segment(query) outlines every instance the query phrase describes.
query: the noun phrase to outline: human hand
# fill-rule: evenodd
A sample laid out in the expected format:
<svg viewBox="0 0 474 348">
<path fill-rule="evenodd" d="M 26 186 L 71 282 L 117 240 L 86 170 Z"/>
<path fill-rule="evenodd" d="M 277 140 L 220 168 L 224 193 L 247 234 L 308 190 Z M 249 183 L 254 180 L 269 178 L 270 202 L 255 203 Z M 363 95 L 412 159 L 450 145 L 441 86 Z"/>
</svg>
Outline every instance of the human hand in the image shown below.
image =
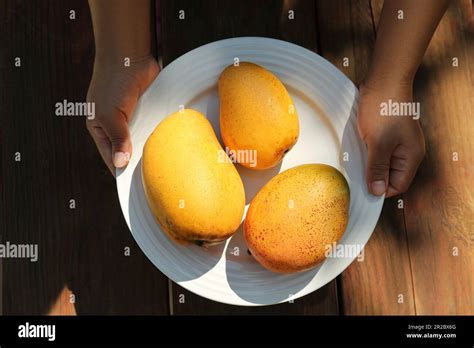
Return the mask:
<svg viewBox="0 0 474 348">
<path fill-rule="evenodd" d="M 155 59 L 151 55 L 138 59 L 131 59 L 130 66 L 115 66 L 101 62 L 95 62 L 94 69 L 87 96 L 87 102 L 95 102 L 95 118 L 86 121 L 86 125 L 104 161 L 111 172 L 115 177 L 115 168 L 121 168 L 127 166 L 132 153 L 132 147 L 128 125 L 136 105 L 138 99 L 144 92 L 159 73 L 159 67 Z"/>
<path fill-rule="evenodd" d="M 412 82 L 400 83 L 363 84 L 360 89 L 360 96 L 358 114 L 358 129 L 361 137 L 368 146 L 368 161 L 366 171 L 366 179 L 369 192 L 378 196 L 385 193 L 387 198 L 404 192 L 408 189 L 425 154 L 425 145 L 423 133 L 418 120 L 411 116 L 381 116 L 382 103 L 388 103 L 390 98 L 393 102 L 412 103 Z"/>
</svg>

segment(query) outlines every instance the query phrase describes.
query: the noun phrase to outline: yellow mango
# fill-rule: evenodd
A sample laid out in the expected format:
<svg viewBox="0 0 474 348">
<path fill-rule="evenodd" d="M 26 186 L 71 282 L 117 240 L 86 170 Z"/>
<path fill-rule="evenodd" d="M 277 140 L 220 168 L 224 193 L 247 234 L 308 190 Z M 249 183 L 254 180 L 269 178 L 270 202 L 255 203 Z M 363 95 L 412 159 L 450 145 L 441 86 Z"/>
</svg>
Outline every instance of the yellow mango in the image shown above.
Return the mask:
<svg viewBox="0 0 474 348">
<path fill-rule="evenodd" d="M 181 243 L 212 244 L 224 241 L 237 230 L 241 222 L 245 205 L 245 194 L 243 184 L 236 169 L 227 156 L 218 141 L 211 125 L 205 116 L 198 112 L 190 109 L 186 109 L 181 112 L 173 113 L 161 121 L 147 140 L 143 150 L 142 165 L 142 176 L 145 193 L 149 206 L 163 230 L 174 240 Z"/>
<path fill-rule="evenodd" d="M 220 102 L 220 126 L 223 142 L 229 150 L 245 154 L 251 151 L 256 154 L 257 161 L 238 160 L 240 164 L 251 169 L 265 169 L 275 166 L 280 163 L 284 156 L 296 143 L 299 135 L 299 125 L 298 116 L 292 100 L 285 87 L 276 76 L 261 66 L 247 62 L 242 62 L 237 66 L 231 65 L 224 70 L 220 76 L 218 83 Z"/>
<path fill-rule="evenodd" d="M 341 239 L 347 225 L 350 196 L 349 187 L 343 175 L 333 167 L 322 164 L 306 164 L 289 169 L 272 178 L 257 194 L 253 199 L 249 207 L 244 224 L 244 236 L 250 251 L 257 261 L 266 268 L 274 272 L 291 273 L 306 270 L 315 266 L 325 259 L 326 251 Z"/>
</svg>

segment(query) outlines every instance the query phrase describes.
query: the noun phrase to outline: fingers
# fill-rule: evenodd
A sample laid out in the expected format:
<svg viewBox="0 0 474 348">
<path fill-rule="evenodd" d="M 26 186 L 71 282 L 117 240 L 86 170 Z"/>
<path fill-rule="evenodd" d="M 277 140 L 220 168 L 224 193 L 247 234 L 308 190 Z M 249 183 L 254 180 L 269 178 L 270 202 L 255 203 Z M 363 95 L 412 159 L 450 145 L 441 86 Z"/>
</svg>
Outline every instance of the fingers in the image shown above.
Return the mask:
<svg viewBox="0 0 474 348">
<path fill-rule="evenodd" d="M 122 168 L 126 166 L 130 159 L 132 151 L 132 147 L 127 119 L 118 109 L 116 117 L 109 117 L 102 119 L 102 127 L 110 142 L 111 146 L 111 160 L 115 168 Z"/>
<path fill-rule="evenodd" d="M 133 111 L 140 96 L 149 86 L 159 73 L 159 67 L 155 59 L 151 56 L 135 61 L 133 65 L 125 70 L 119 69 L 110 69 L 110 66 L 102 62 L 95 62 L 93 74 L 87 95 L 87 102 L 97 102 L 95 119 L 88 122 L 87 127 L 94 140 L 103 159 L 111 171 L 115 175 L 115 168 L 124 168 L 128 164 L 132 154 L 132 147 L 128 125 L 128 121 L 132 117 Z"/>
<path fill-rule="evenodd" d="M 414 146 L 410 152 L 406 154 L 406 158 L 398 157 L 396 148 L 393 155 L 392 155 L 389 179 L 389 186 L 386 195 L 387 198 L 403 193 L 408 189 L 416 174 L 416 172 L 424 156 L 424 148 L 419 149 Z"/>
<path fill-rule="evenodd" d="M 390 142 L 378 139 L 370 138 L 367 139 L 368 153 L 368 160 L 366 172 L 366 176 L 368 191 L 374 195 L 379 196 L 383 195 L 387 190 L 389 182 L 389 176 L 391 156 L 394 149 L 395 145 Z"/>
<path fill-rule="evenodd" d="M 367 183 L 369 192 L 374 195 L 379 196 L 385 193 L 387 198 L 403 193 L 408 189 L 416 174 L 416 172 L 424 156 L 425 151 L 423 146 L 413 145 L 408 148 L 404 148 L 400 145 L 394 147 L 388 143 L 377 141 L 371 141 L 367 142 L 368 148 Z"/>
<path fill-rule="evenodd" d="M 130 159 L 132 150 L 132 146 L 129 132 L 128 123 L 124 117 L 118 113 L 113 117 L 102 118 L 101 123 L 93 121 L 87 121 L 86 125 L 95 143 L 102 158 L 111 172 L 114 177 L 115 175 L 115 169 L 125 167 L 128 163 Z"/>
<path fill-rule="evenodd" d="M 102 128 L 102 127 L 90 121 L 86 121 L 87 128 L 96 145 L 97 148 L 103 160 L 109 169 L 113 176 L 115 176 L 115 168 L 112 161 L 112 147 L 109 139 L 107 135 Z"/>
</svg>

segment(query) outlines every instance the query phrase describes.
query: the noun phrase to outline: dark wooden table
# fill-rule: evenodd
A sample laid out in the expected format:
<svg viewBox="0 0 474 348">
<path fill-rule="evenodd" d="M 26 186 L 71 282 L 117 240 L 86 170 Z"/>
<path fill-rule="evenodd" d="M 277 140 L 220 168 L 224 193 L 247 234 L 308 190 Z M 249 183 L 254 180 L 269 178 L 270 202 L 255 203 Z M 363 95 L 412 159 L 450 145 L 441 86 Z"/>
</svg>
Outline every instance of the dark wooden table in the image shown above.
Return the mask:
<svg viewBox="0 0 474 348">
<path fill-rule="evenodd" d="M 201 298 L 172 283 L 149 262 L 133 240 L 121 213 L 114 180 L 102 162 L 84 126 L 84 118 L 54 116 L 54 104 L 59 101 L 84 101 L 94 58 L 93 34 L 87 1 L 35 0 L 5 0 L 0 3 L 1 32 L 0 91 L 0 145 L 2 150 L 0 231 L 2 242 L 39 243 L 39 262 L 14 259 L 2 259 L 3 314 L 261 314 L 474 314 L 474 284 L 474 198 L 473 187 L 474 35 L 466 30 L 459 1 L 455 0 L 436 32 L 416 79 L 415 98 L 422 103 L 422 122 L 426 137 L 428 152 L 409 193 L 386 200 L 378 225 L 366 248 L 364 262 L 354 262 L 340 277 L 314 293 L 292 303 L 255 308 L 224 305 Z M 324 56 L 357 84 L 362 80 L 368 68 L 382 2 L 365 0 L 298 1 L 294 0 L 228 1 L 211 0 L 205 1 L 161 0 L 163 43 L 158 53 L 165 65 L 195 47 L 220 39 L 241 36 L 267 36 L 294 42 Z M 178 20 L 178 10 L 185 10 L 186 20 Z M 21 57 L 21 67 L 14 67 L 14 57 Z M 295 19 L 288 19 L 288 10 L 294 10 Z M 76 19 L 69 19 L 71 9 L 75 11 Z M 132 252 L 129 257 L 123 252 L 128 246 Z M 21 153 L 21 161 L 15 161 L 15 153 Z M 344 57 L 349 58 L 349 66 L 343 66 Z M 453 57 L 458 59 L 458 66 L 453 66 Z M 75 209 L 70 208 L 71 199 L 75 201 Z"/>
</svg>

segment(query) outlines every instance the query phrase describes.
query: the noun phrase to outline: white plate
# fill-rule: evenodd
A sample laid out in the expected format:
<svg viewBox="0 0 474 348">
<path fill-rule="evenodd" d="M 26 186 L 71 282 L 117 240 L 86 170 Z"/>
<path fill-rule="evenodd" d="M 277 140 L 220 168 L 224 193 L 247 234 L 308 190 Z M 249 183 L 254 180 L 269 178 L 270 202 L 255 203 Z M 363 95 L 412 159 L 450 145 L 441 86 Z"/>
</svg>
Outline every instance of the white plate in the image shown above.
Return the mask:
<svg viewBox="0 0 474 348">
<path fill-rule="evenodd" d="M 354 260 L 356 256 L 329 258 L 317 268 L 303 273 L 288 275 L 279 275 L 265 270 L 249 255 L 240 230 L 224 244 L 207 249 L 196 246 L 180 246 L 169 240 L 155 221 L 144 196 L 141 177 L 141 159 L 144 143 L 157 124 L 167 115 L 178 110 L 180 105 L 200 111 L 209 118 L 219 138 L 219 103 L 217 91 L 217 80 L 223 69 L 234 62 L 234 58 L 259 64 L 270 70 L 284 83 L 292 97 L 299 115 L 301 132 L 298 142 L 286 156 L 281 166 L 264 172 L 253 171 L 237 166 L 245 185 L 247 204 L 260 187 L 279 172 L 294 166 L 307 163 L 324 163 L 334 166 L 344 173 L 349 184 L 351 193 L 349 223 L 341 241 L 343 245 L 365 245 L 372 233 L 381 211 L 384 199 L 371 196 L 367 191 L 364 176 L 367 149 L 357 134 L 355 121 L 358 93 L 357 88 L 336 68 L 317 54 L 294 44 L 273 39 L 253 37 L 242 37 L 214 42 L 190 51 L 167 66 L 140 99 L 130 126 L 133 145 L 133 154 L 127 169 L 117 171 L 117 185 L 120 202 L 127 223 L 137 243 L 152 263 L 170 279 L 192 292 L 212 300 L 230 304 L 249 306 L 274 304 L 296 299 L 312 292 L 334 279 Z M 343 159 L 343 152 L 347 152 L 348 162 Z"/>
</svg>

